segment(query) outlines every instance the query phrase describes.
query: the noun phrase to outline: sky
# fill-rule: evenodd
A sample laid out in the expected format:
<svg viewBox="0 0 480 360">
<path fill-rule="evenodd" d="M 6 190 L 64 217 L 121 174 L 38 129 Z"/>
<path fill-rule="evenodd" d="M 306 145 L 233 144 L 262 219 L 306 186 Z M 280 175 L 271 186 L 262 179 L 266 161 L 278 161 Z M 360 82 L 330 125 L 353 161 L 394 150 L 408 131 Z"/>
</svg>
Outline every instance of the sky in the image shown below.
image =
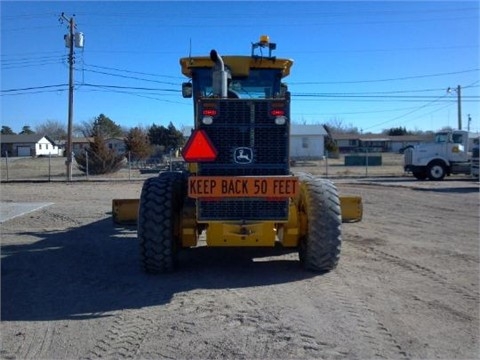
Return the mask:
<svg viewBox="0 0 480 360">
<path fill-rule="evenodd" d="M 1 65 L 1 124 L 19 133 L 25 125 L 33 129 L 49 120 L 68 124 L 68 51 L 63 36 L 68 33 L 68 21 L 60 21 L 62 12 L 65 19 L 75 18 L 76 31 L 84 34 L 84 47 L 75 49 L 73 125 L 77 126 L 103 114 L 124 128 L 168 125 L 171 121 L 178 129 L 193 125 L 193 101 L 181 97 L 181 83 L 189 80 L 181 75 L 179 58 L 189 56 L 207 56 L 213 48 L 221 55 L 250 55 L 251 43 L 259 41 L 260 35 L 268 35 L 277 46 L 274 56 L 295 60 L 290 76 L 284 79 L 292 95 L 291 122 L 303 124 L 331 124 L 347 128 L 355 128 L 364 133 L 379 133 L 386 129 L 401 127 L 414 131 L 436 131 L 445 127 L 458 128 L 458 97 L 460 88 L 462 128 L 480 132 L 480 98 L 479 1 L 473 1 L 211 1 L 138 1 L 134 2 L 120 1 L 2 1 L 0 5 Z"/>
</svg>

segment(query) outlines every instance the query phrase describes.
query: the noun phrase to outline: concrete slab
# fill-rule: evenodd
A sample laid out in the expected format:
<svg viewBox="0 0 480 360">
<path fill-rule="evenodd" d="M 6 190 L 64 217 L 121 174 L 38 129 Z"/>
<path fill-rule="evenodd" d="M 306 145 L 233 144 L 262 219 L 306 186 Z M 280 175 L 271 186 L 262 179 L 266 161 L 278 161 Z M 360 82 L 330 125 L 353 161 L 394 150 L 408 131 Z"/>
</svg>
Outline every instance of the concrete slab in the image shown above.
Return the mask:
<svg viewBox="0 0 480 360">
<path fill-rule="evenodd" d="M 6 221 L 26 214 L 40 209 L 47 206 L 53 205 L 55 203 L 45 202 L 26 203 L 10 202 L 0 202 L 0 223 L 4 223 Z"/>
</svg>

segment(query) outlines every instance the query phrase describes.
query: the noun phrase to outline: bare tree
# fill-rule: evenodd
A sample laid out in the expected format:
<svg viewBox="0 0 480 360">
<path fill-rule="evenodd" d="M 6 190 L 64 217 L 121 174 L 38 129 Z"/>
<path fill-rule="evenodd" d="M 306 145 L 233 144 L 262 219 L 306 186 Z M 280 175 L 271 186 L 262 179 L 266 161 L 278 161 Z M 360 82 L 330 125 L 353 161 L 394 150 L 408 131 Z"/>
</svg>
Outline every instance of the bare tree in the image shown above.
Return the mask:
<svg viewBox="0 0 480 360">
<path fill-rule="evenodd" d="M 67 137 L 66 125 L 59 121 L 50 119 L 39 125 L 35 127 L 35 133 L 46 135 L 55 140 L 65 140 Z"/>
<path fill-rule="evenodd" d="M 326 124 L 331 132 L 332 133 L 347 133 L 358 134 L 360 133 L 357 127 L 355 127 L 351 124 L 346 125 L 343 121 L 343 120 L 337 117 L 330 119 Z"/>
</svg>

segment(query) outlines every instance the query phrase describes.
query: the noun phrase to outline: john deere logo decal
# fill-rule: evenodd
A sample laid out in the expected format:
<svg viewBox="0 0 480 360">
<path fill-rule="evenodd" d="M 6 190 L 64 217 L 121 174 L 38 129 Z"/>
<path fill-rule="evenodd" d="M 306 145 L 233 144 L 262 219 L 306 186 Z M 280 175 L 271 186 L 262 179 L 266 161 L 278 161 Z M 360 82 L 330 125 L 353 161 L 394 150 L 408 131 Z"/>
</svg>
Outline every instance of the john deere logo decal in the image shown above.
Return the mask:
<svg viewBox="0 0 480 360">
<path fill-rule="evenodd" d="M 253 157 L 253 152 L 251 148 L 245 147 L 239 147 L 234 150 L 233 158 L 234 156 L 234 162 L 240 164 L 247 164 L 252 163 Z"/>
</svg>

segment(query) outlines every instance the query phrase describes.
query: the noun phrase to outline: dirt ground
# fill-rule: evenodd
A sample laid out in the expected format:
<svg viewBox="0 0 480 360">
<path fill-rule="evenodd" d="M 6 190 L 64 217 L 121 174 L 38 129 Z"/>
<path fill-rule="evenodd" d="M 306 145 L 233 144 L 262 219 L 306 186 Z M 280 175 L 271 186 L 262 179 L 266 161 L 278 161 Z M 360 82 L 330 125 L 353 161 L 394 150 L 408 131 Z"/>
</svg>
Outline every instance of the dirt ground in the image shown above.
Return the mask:
<svg viewBox="0 0 480 360">
<path fill-rule="evenodd" d="M 301 270 L 296 252 L 279 249 L 217 249 L 200 246 L 182 253 L 179 271 L 168 275 L 150 276 L 140 270 L 135 228 L 113 225 L 110 214 L 112 198 L 138 198 L 143 181 L 109 181 L 33 183 L 1 183 L 2 206 L 9 202 L 44 202 L 53 204 L 3 222 L 1 230 L 1 359 L 95 359 L 99 358 L 174 359 L 474 359 L 480 358 L 479 337 L 479 183 L 466 178 L 449 178 L 442 182 L 418 182 L 409 177 L 384 177 L 363 179 L 334 179 L 341 194 L 362 195 L 364 204 L 363 222 L 342 225 L 343 240 L 340 264 L 334 271 L 321 275 Z"/>
</svg>

